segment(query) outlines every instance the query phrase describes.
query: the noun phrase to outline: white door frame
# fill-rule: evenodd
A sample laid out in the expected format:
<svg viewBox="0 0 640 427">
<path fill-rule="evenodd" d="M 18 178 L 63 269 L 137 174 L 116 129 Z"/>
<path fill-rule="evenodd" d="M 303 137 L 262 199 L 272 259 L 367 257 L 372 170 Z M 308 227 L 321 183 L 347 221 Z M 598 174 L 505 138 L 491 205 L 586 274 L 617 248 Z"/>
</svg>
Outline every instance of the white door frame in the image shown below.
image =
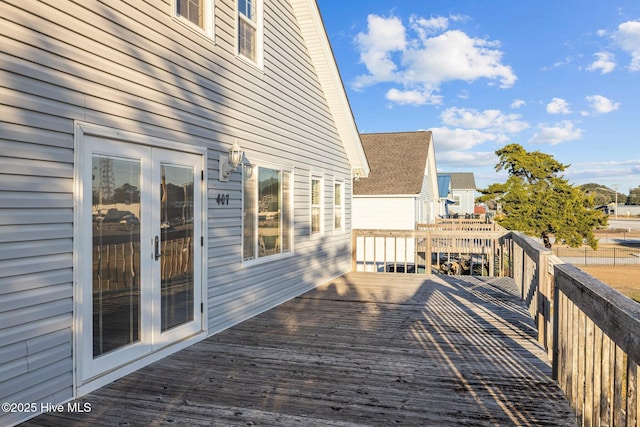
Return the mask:
<svg viewBox="0 0 640 427">
<path fill-rule="evenodd" d="M 74 240 L 74 314 L 73 325 L 74 393 L 77 397 L 103 386 L 144 366 L 203 339 L 207 336 L 207 304 L 203 304 L 207 299 L 207 247 L 200 242 L 206 242 L 207 221 L 206 148 L 193 146 L 135 133 L 77 121 L 75 127 Z M 140 342 L 99 357 L 100 363 L 93 363 L 93 351 L 91 322 L 93 309 L 91 302 L 91 291 L 88 296 L 85 289 L 92 280 L 91 256 L 92 250 L 92 224 L 91 217 L 92 199 L 91 176 L 92 153 L 101 151 L 100 141 L 108 140 L 107 154 L 115 154 L 114 150 L 124 158 L 132 157 L 141 159 L 142 176 L 152 177 L 153 152 L 162 153 L 166 160 L 168 151 L 179 151 L 188 156 L 194 155 L 201 156 L 195 178 L 203 177 L 199 197 L 200 202 L 194 213 L 194 221 L 198 223 L 194 230 L 194 253 L 198 253 L 200 267 L 195 275 L 200 287 L 194 296 L 197 305 L 194 314 L 198 316 L 197 325 L 189 331 L 171 331 L 167 334 L 151 334 L 156 326 L 153 314 L 141 312 L 140 326 L 141 334 L 148 334 Z M 151 244 L 141 252 L 140 277 L 158 275 L 159 268 L 154 272 L 154 263 L 142 262 L 151 258 L 152 238 L 154 231 L 152 221 L 145 221 L 141 226 L 141 238 Z M 141 209 L 149 209 L 152 198 L 152 194 L 141 194 Z M 153 188 L 153 182 L 143 184 L 142 188 Z M 151 218 L 154 213 L 145 211 L 140 213 Z M 177 162 L 171 159 L 170 163 L 181 163 L 176 155 Z M 196 211 L 200 217 L 198 221 Z"/>
</svg>

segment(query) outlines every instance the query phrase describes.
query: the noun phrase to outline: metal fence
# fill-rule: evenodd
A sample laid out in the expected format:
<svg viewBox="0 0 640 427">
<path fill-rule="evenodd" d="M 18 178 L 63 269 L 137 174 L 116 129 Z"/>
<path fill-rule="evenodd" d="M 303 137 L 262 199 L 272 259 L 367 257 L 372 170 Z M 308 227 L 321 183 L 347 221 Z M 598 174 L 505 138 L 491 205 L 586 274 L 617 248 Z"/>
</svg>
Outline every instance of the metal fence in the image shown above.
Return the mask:
<svg viewBox="0 0 640 427">
<path fill-rule="evenodd" d="M 600 265 L 623 266 L 640 266 L 640 247 L 634 248 L 614 247 L 616 248 L 601 248 L 594 250 L 588 247 L 582 248 L 573 248 L 557 247 L 553 249 L 553 253 L 565 262 L 580 266 Z"/>
</svg>

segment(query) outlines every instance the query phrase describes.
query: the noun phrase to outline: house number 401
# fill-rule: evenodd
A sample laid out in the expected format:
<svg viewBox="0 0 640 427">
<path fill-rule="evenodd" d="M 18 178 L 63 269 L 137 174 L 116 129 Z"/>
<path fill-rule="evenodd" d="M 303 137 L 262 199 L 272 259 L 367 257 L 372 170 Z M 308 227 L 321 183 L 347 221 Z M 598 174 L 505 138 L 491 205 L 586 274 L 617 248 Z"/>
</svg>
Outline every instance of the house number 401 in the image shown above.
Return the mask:
<svg viewBox="0 0 640 427">
<path fill-rule="evenodd" d="M 216 200 L 217 204 L 220 205 L 229 205 L 229 194 L 218 194 Z"/>
</svg>

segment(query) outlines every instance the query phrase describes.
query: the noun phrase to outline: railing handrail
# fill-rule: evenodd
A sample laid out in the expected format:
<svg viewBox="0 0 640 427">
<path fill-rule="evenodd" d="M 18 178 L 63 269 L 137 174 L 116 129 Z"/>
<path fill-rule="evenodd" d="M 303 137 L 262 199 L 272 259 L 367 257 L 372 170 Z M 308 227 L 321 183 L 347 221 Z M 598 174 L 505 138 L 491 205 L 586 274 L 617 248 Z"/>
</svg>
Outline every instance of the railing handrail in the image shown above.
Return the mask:
<svg viewBox="0 0 640 427">
<path fill-rule="evenodd" d="M 625 425 L 640 426 L 640 305 L 609 286 L 572 265 L 562 261 L 537 242 L 521 233 L 513 232 L 506 238 L 511 240 L 514 265 L 512 275 L 530 309 L 539 330 L 539 340 L 549 351 L 554 375 L 583 425 Z"/>
<path fill-rule="evenodd" d="M 409 272 L 431 274 L 433 268 L 441 272 L 445 271 L 451 274 L 459 274 L 494 275 L 494 271 L 500 270 L 502 264 L 493 257 L 497 241 L 504 235 L 506 231 L 484 230 L 477 230 L 473 232 L 462 230 L 445 230 L 427 228 L 414 230 L 362 229 L 352 229 L 352 270 L 357 271 L 379 271 Z"/>
<path fill-rule="evenodd" d="M 556 280 L 557 289 L 564 293 L 606 334 L 634 361 L 640 362 L 640 304 L 625 296 L 621 293 L 571 264 L 560 264 L 555 267 L 555 276 L 564 278 L 567 280 Z"/>
<path fill-rule="evenodd" d="M 495 222 L 486 222 L 485 220 L 465 219 L 460 219 L 456 220 L 454 219 L 448 220 L 439 220 L 435 223 L 416 223 L 416 230 L 449 230 L 453 231 L 457 230 L 462 231 L 507 231 Z"/>
</svg>

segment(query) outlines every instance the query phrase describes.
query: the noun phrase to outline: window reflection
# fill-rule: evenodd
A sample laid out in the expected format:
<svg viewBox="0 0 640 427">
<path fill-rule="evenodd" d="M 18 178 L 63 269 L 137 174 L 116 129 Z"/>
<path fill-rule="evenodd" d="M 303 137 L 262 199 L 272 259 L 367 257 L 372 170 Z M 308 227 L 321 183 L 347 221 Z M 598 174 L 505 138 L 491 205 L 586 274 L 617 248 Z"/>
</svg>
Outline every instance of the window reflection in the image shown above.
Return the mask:
<svg viewBox="0 0 640 427">
<path fill-rule="evenodd" d="M 256 178 L 255 174 L 245 174 L 244 188 L 243 217 L 243 259 L 247 260 L 256 258 L 255 253 L 256 232 L 255 227 L 257 214 L 256 191 Z"/>
<path fill-rule="evenodd" d="M 343 203 L 342 188 L 342 183 L 335 183 L 334 186 L 334 230 L 342 230 L 343 225 L 342 224 L 342 207 Z"/>
<path fill-rule="evenodd" d="M 318 178 L 312 178 L 311 187 L 311 230 L 312 234 L 317 234 L 321 233 L 321 180 Z"/>
<path fill-rule="evenodd" d="M 93 248 L 92 252 L 93 264 L 92 276 L 93 304 L 93 356 L 96 357 L 134 342 L 140 340 L 140 283 L 139 279 L 140 263 L 140 161 L 95 155 L 92 159 L 92 186 Z"/>
<path fill-rule="evenodd" d="M 258 226 L 259 256 L 263 256 L 272 255 L 280 252 L 280 206 L 281 202 L 280 197 L 280 190 L 281 172 L 279 171 L 260 167 L 258 175 Z"/>
<path fill-rule="evenodd" d="M 161 330 L 164 331 L 193 320 L 194 316 L 193 300 L 194 296 L 194 272 L 193 268 L 194 234 L 193 226 L 194 214 L 194 172 L 192 168 L 165 164 L 161 164 L 161 250 L 162 256 L 160 260 L 161 280 Z"/>
<path fill-rule="evenodd" d="M 293 223 L 293 171 L 271 169 L 255 166 L 253 173 L 244 175 L 243 230 L 243 260 L 249 260 L 284 253 L 292 250 Z"/>
</svg>

